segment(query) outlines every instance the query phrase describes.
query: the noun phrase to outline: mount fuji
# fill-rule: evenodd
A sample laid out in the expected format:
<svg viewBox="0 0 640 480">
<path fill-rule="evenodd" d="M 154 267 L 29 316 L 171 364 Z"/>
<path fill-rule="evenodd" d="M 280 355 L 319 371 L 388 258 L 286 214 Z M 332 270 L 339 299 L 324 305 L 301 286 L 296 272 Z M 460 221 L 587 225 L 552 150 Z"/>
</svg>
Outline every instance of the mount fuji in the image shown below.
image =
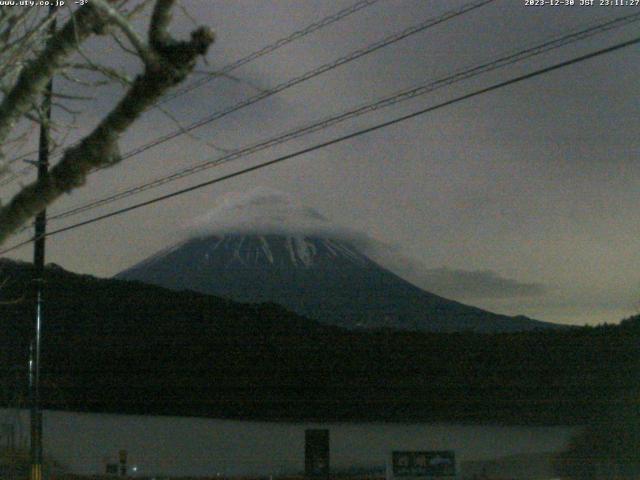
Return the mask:
<svg viewBox="0 0 640 480">
<path fill-rule="evenodd" d="M 444 298 L 416 287 L 368 257 L 359 246 L 364 241 L 362 236 L 335 226 L 313 209 L 299 205 L 282 193 L 261 189 L 247 197 L 228 198 L 208 216 L 202 219 L 189 238 L 148 258 L 117 275 L 119 279 L 140 281 L 176 290 L 192 290 L 250 303 L 273 302 L 304 316 L 326 323 L 349 328 L 372 328 L 387 327 L 407 330 L 499 332 L 528 330 L 558 326 L 521 316 L 511 317 L 493 313 Z"/>
</svg>

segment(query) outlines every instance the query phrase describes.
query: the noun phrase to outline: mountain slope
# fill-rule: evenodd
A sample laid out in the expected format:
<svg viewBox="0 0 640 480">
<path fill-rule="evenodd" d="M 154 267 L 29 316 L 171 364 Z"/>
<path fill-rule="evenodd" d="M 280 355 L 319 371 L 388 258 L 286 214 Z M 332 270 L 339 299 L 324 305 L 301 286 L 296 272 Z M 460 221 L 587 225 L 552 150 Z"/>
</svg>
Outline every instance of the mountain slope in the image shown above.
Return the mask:
<svg viewBox="0 0 640 480">
<path fill-rule="evenodd" d="M 425 331 L 449 331 L 504 332 L 550 327 L 555 325 L 522 317 L 510 317 L 496 314 L 456 302 L 422 290 L 399 277 L 370 259 L 348 241 L 317 235 L 293 234 L 243 234 L 228 233 L 196 236 L 159 253 L 117 275 L 119 279 L 136 280 L 176 290 L 186 289 L 226 297 L 237 301 L 254 303 L 269 302 L 279 304 L 297 313 L 322 322 L 352 328 L 388 327 Z"/>
</svg>

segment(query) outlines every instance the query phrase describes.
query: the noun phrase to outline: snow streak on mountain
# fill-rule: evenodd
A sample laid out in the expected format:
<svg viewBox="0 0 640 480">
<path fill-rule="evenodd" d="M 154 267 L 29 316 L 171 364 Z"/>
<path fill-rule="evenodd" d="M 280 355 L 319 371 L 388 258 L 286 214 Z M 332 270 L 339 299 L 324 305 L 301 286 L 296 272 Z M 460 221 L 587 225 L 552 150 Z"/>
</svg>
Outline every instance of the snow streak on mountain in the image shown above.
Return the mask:
<svg viewBox="0 0 640 480">
<path fill-rule="evenodd" d="M 319 321 L 351 328 L 386 327 L 428 331 L 509 331 L 542 328 L 552 325 L 522 317 L 507 317 L 462 304 L 419 289 L 373 261 L 357 247 L 365 237 L 334 226 L 315 210 L 296 204 L 282 193 L 262 189 L 248 196 L 228 200 L 201 221 L 189 239 L 156 254 L 119 274 L 118 278 L 146 282 L 173 289 L 188 289 L 251 303 L 272 302 Z"/>
</svg>

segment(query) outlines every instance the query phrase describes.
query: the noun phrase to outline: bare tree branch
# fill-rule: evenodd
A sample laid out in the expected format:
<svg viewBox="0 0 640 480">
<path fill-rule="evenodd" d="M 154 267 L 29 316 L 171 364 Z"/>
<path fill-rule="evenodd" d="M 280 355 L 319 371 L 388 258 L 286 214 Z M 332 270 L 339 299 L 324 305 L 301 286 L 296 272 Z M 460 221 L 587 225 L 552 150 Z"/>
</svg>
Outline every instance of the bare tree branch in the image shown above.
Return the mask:
<svg viewBox="0 0 640 480">
<path fill-rule="evenodd" d="M 105 0 L 92 0 L 94 6 L 101 10 L 106 15 L 109 17 L 110 21 L 119 27 L 129 40 L 136 50 L 138 54 L 145 64 L 153 64 L 158 62 L 158 59 L 153 50 L 147 47 L 143 39 L 137 34 L 128 20 L 123 16 Z"/>
<path fill-rule="evenodd" d="M 0 145 L 4 142 L 19 119 L 29 110 L 32 103 L 44 89 L 56 70 L 60 67 L 66 57 L 70 55 L 77 44 L 77 40 L 83 40 L 93 33 L 100 33 L 105 25 L 104 16 L 89 4 L 80 8 L 74 15 L 75 21 L 71 20 L 49 40 L 48 45 L 38 57 L 24 67 L 15 85 L 11 91 L 0 104 Z"/>
<path fill-rule="evenodd" d="M 7 205 L 0 209 L 0 244 L 30 219 L 62 195 L 84 184 L 89 173 L 96 168 L 113 165 L 121 160 L 117 143 L 120 135 L 127 130 L 144 111 L 152 105 L 170 88 L 181 82 L 191 73 L 199 56 L 205 55 L 214 38 L 213 33 L 205 26 L 192 31 L 190 41 L 180 41 L 173 39 L 167 32 L 173 0 L 157 0 L 149 28 L 149 49 L 155 60 L 150 62 L 145 61 L 144 71 L 136 77 L 128 91 L 116 106 L 89 135 L 76 145 L 66 150 L 61 159 L 45 177 L 24 187 Z M 104 13 L 96 15 L 100 8 L 88 9 L 84 7 L 75 12 L 75 22 L 69 21 L 65 27 L 54 36 L 44 52 L 46 58 L 40 57 L 23 71 L 23 75 L 28 71 L 36 78 L 35 85 L 19 81 L 0 107 L 0 141 L 6 136 L 17 119 L 28 110 L 29 103 L 42 89 L 55 70 L 62 65 L 64 57 L 69 54 L 76 44 L 76 37 L 81 40 L 93 32 L 103 32 L 107 23 L 113 21 L 113 16 Z"/>
<path fill-rule="evenodd" d="M 159 50 L 164 46 L 168 45 L 172 40 L 169 34 L 168 29 L 171 19 L 171 10 L 176 0 L 157 0 L 152 14 L 151 27 L 149 30 L 149 42 L 153 49 Z"/>
</svg>

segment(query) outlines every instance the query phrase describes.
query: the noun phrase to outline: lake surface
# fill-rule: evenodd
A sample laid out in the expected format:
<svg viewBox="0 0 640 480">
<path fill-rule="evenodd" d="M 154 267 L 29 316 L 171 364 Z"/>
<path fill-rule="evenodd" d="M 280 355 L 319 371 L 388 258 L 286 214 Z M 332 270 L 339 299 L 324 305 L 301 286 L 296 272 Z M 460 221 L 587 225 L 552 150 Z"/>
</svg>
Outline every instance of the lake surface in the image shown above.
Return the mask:
<svg viewBox="0 0 640 480">
<path fill-rule="evenodd" d="M 457 463 L 498 458 L 514 455 L 562 451 L 577 427 L 554 426 L 550 427 L 473 425 L 438 423 L 284 423 L 150 416 L 100 414 L 44 411 L 44 441 L 45 455 L 54 458 L 74 474 L 104 474 L 107 463 L 117 463 L 119 450 L 127 450 L 129 473 L 140 476 L 163 475 L 198 476 L 227 475 L 273 475 L 298 473 L 304 471 L 304 448 L 305 430 L 311 428 L 328 428 L 330 432 L 331 464 L 332 470 L 383 468 L 393 450 L 455 450 Z M 3 426 L 3 434 L 13 428 L 15 444 L 28 446 L 29 417 L 27 410 L 0 410 L 0 422 Z"/>
</svg>

